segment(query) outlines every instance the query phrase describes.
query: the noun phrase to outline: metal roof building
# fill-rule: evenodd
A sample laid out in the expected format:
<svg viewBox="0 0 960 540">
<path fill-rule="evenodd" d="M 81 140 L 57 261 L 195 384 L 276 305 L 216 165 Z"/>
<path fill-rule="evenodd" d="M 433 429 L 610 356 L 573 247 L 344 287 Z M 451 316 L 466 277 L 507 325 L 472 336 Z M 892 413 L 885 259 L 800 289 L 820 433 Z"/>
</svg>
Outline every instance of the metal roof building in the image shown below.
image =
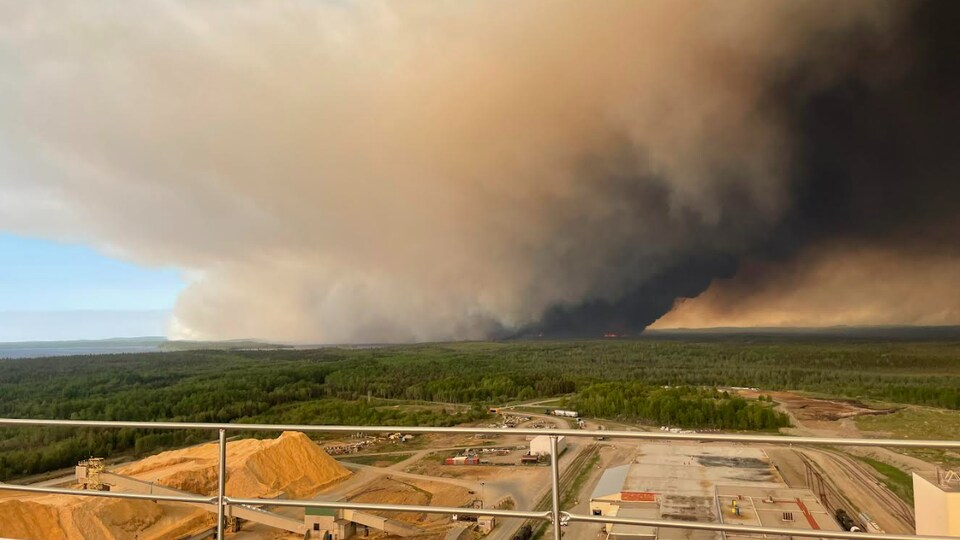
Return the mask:
<svg viewBox="0 0 960 540">
<path fill-rule="evenodd" d="M 635 462 L 607 469 L 593 490 L 590 502 L 591 513 L 595 515 L 750 525 L 802 529 L 842 530 L 831 515 L 808 489 L 788 488 L 763 450 L 755 447 L 705 444 L 686 445 L 672 444 L 649 444 L 642 447 L 641 454 Z M 610 539 L 718 540 L 723 536 L 717 532 L 631 525 L 608 524 L 606 528 Z M 747 540 L 743 536 L 736 538 L 728 533 L 727 540 Z"/>
</svg>

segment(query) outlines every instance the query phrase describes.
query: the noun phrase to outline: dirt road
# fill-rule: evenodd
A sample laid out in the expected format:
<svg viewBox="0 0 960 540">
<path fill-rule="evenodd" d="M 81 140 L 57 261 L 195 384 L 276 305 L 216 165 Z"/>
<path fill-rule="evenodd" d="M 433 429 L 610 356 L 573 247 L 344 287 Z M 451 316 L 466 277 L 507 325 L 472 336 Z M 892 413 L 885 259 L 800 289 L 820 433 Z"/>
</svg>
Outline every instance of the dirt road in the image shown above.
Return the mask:
<svg viewBox="0 0 960 540">
<path fill-rule="evenodd" d="M 514 500 L 518 509 L 530 510 L 551 490 L 550 469 L 546 467 L 538 467 L 540 472 L 534 481 L 515 478 L 500 479 L 495 485 L 499 488 L 513 493 Z M 524 521 L 520 519 L 506 519 L 501 522 L 485 540 L 510 540 L 514 534 Z M 567 450 L 560 458 L 561 483 L 563 483 L 571 466 L 586 446 L 574 442 L 569 444 Z M 489 491 L 491 483 L 487 483 L 487 488 Z"/>
</svg>

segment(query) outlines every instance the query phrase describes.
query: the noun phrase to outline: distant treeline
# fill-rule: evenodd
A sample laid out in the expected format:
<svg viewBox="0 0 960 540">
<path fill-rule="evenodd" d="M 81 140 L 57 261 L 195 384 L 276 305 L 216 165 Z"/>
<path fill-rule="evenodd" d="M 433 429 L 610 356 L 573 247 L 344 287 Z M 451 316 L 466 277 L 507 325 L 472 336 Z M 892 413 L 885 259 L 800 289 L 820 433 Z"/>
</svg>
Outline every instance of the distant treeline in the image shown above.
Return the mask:
<svg viewBox="0 0 960 540">
<path fill-rule="evenodd" d="M 791 425 L 787 414 L 775 411 L 771 405 L 763 404 L 768 400 L 754 401 L 731 395 L 725 391 L 692 387 L 653 387 L 637 382 L 595 383 L 580 391 L 571 399 L 563 401 L 561 407 L 572 408 L 584 417 L 621 418 L 659 425 L 687 427 L 750 430 L 773 430 Z"/>
<path fill-rule="evenodd" d="M 636 383 L 639 388 L 667 386 L 680 387 L 754 386 L 769 389 L 799 389 L 852 398 L 871 399 L 960 409 L 960 345 L 953 343 L 797 343 L 588 341 L 558 342 L 463 343 L 379 348 L 253 351 L 193 351 L 13 360 L 0 360 L 0 416 L 100 420 L 173 420 L 203 422 L 282 422 L 345 424 L 450 425 L 483 416 L 485 404 L 577 393 L 586 407 L 598 407 L 603 416 L 627 416 L 681 425 L 721 421 L 721 427 L 740 428 L 744 412 L 729 422 L 719 401 L 714 411 L 701 400 L 698 417 L 689 403 L 668 408 L 670 421 L 660 412 L 642 409 L 650 398 L 607 402 L 596 398 L 605 390 L 590 386 L 606 382 Z M 0 479 L 73 465 L 79 457 L 107 456 L 126 451 L 150 452 L 160 448 L 194 443 L 210 438 L 210 433 L 183 431 L 150 433 L 121 430 L 28 429 L 0 428 Z M 475 406 L 454 416 L 442 410 L 396 409 L 378 406 L 377 399 L 438 401 Z M 747 429 L 768 429 L 770 423 L 749 423 Z M 697 403 L 700 397 L 686 395 L 681 401 Z M 669 393 L 652 401 L 671 400 Z"/>
</svg>

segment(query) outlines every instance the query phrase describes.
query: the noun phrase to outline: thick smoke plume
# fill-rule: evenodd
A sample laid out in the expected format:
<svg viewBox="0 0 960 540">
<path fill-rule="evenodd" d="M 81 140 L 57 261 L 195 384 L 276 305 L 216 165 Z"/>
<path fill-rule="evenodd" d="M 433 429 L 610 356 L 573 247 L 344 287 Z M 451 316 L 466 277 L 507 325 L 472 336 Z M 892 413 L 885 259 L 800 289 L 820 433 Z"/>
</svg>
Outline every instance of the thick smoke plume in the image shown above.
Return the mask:
<svg viewBox="0 0 960 540">
<path fill-rule="evenodd" d="M 840 240 L 886 253 L 894 262 L 905 249 L 951 260 L 958 235 L 956 134 L 956 43 L 948 4 L 745 0 L 717 2 L 304 2 L 0 3 L 0 229 L 83 242 L 138 263 L 184 267 L 193 282 L 178 301 L 171 333 L 176 337 L 249 337 L 312 342 L 405 341 L 538 334 L 594 335 L 603 331 L 637 332 L 670 310 L 677 298 L 698 296 L 715 278 L 733 278 L 744 259 L 779 268 L 824 242 Z M 790 283 L 778 281 L 762 291 L 790 289 Z M 731 302 L 753 294 L 741 289 Z"/>
<path fill-rule="evenodd" d="M 837 79 L 813 92 L 804 90 L 803 81 L 821 68 L 817 64 L 799 65 L 777 90 L 790 121 L 792 168 L 791 207 L 766 243 L 755 248 L 733 278 L 716 280 L 702 297 L 681 303 L 655 325 L 659 327 L 868 325 L 883 324 L 957 325 L 960 319 L 960 211 L 960 95 L 960 35 L 955 30 L 960 22 L 960 4 L 953 2 L 920 2 L 910 4 L 895 32 L 881 40 L 862 40 Z"/>
</svg>

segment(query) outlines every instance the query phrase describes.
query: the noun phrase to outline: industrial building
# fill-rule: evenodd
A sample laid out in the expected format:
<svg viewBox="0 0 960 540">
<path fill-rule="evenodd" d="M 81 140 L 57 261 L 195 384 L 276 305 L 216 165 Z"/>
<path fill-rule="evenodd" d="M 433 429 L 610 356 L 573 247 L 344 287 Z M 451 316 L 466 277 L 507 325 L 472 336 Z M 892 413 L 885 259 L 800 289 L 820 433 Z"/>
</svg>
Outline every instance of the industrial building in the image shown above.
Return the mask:
<svg viewBox="0 0 960 540">
<path fill-rule="evenodd" d="M 495 528 L 496 524 L 496 520 L 494 516 L 479 516 L 477 519 L 477 529 L 480 533 L 485 535 L 490 533 Z"/>
<path fill-rule="evenodd" d="M 530 449 L 529 454 L 534 456 L 550 454 L 550 437 L 545 435 L 533 437 L 530 441 Z M 558 453 L 561 453 L 566 447 L 567 443 L 564 436 L 558 436 Z"/>
<path fill-rule="evenodd" d="M 699 444 L 695 445 L 662 445 L 652 444 L 643 446 L 643 454 L 633 463 L 607 469 L 599 481 L 590 498 L 590 510 L 593 515 L 722 523 L 803 529 L 842 530 L 830 513 L 809 490 L 787 487 L 762 450 L 748 447 Z M 614 524 L 608 524 L 605 529 L 610 539 L 720 540 L 723 536 L 719 532 Z M 736 535 L 726 534 L 727 540 L 733 540 Z"/>
<path fill-rule="evenodd" d="M 842 531 L 841 527 L 817 497 L 810 490 L 784 487 L 768 488 L 741 486 L 716 486 L 717 502 L 722 523 L 729 524 L 796 529 Z M 733 540 L 742 536 L 726 534 L 727 540 Z"/>
<path fill-rule="evenodd" d="M 955 536 L 960 537 L 960 474 L 954 471 L 913 472 L 913 484 L 915 507 L 916 532 L 920 535 L 949 536 Z"/>
<path fill-rule="evenodd" d="M 356 534 L 356 526 L 351 522 L 346 522 L 337 518 L 335 509 L 321 508 L 305 508 L 305 524 L 311 539 L 330 540 L 340 540 Z"/>
</svg>

